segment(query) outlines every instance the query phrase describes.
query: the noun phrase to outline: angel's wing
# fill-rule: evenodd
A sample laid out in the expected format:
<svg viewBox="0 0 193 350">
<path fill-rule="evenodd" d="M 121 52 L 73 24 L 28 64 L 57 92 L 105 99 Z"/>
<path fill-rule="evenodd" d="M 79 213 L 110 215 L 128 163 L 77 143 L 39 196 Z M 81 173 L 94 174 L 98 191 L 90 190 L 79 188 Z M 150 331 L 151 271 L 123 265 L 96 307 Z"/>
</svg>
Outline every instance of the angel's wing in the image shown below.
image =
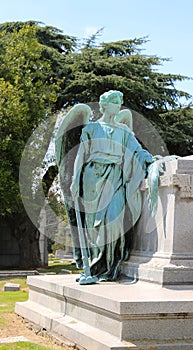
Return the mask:
<svg viewBox="0 0 193 350">
<path fill-rule="evenodd" d="M 73 107 L 70 110 L 65 116 L 60 126 L 56 136 L 55 146 L 56 152 L 56 162 L 59 168 L 62 166 L 63 160 L 65 156 L 68 156 L 68 152 L 74 147 L 80 143 L 80 137 L 82 129 L 88 122 L 91 114 L 91 110 L 89 106 L 85 104 L 78 104 Z"/>
<path fill-rule="evenodd" d="M 133 120 L 131 111 L 128 109 L 124 109 L 120 111 L 116 117 L 115 120 L 117 122 L 125 124 L 131 129 L 132 132 L 133 130 Z"/>
<path fill-rule="evenodd" d="M 70 185 L 71 185 L 74 167 L 74 164 L 80 141 L 81 132 L 83 127 L 88 123 L 92 112 L 89 106 L 85 104 L 78 104 L 73 107 L 70 110 L 65 116 L 60 126 L 56 136 L 55 147 L 56 162 L 59 170 L 60 186 L 63 193 L 64 198 L 64 202 L 69 222 L 71 229 L 74 251 L 74 259 L 76 260 L 77 266 L 81 265 L 81 260 L 79 247 L 80 247 L 78 236 L 77 228 L 76 215 L 73 201 L 70 189 Z"/>
<path fill-rule="evenodd" d="M 82 129 L 88 122 L 91 114 L 91 110 L 89 106 L 85 104 L 78 104 L 73 107 L 70 110 L 65 116 L 60 126 L 56 136 L 55 146 L 56 160 L 59 170 L 61 186 L 64 196 L 70 195 L 70 186 L 72 178 L 73 172 L 73 168 L 78 146 L 79 146 Z"/>
</svg>

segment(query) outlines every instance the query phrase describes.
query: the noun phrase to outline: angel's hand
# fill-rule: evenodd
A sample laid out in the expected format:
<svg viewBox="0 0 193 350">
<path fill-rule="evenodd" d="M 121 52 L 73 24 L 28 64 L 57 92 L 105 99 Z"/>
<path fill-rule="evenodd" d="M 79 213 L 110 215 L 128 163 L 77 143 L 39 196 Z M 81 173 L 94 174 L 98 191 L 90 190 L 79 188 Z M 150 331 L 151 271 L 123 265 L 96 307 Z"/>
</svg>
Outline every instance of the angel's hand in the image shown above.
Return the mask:
<svg viewBox="0 0 193 350">
<path fill-rule="evenodd" d="M 145 160 L 147 164 L 151 164 L 153 161 L 153 157 L 149 152 L 145 151 Z"/>
<path fill-rule="evenodd" d="M 147 155 L 146 162 L 146 163 L 151 164 L 153 162 L 153 158 L 150 154 L 148 157 Z"/>
</svg>

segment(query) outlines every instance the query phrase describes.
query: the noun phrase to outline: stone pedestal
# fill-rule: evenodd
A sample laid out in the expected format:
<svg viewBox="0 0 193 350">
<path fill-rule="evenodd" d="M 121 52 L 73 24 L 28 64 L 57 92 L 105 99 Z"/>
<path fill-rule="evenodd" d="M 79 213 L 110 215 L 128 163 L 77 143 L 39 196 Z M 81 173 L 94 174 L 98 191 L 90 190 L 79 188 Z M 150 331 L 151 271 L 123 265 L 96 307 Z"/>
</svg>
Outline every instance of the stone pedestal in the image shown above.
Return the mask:
<svg viewBox="0 0 193 350">
<path fill-rule="evenodd" d="M 193 284 L 193 156 L 190 156 L 177 159 L 166 163 L 166 172 L 160 177 L 158 206 L 158 210 L 154 219 L 149 212 L 147 202 L 147 189 L 148 185 L 146 180 L 142 183 L 143 197 L 143 210 L 142 215 L 136 227 L 134 238 L 134 246 L 129 261 L 123 264 L 122 273 L 132 279 L 139 279 L 164 285 L 173 284 Z"/>
<path fill-rule="evenodd" d="M 147 185 L 146 181 L 142 184 L 143 198 L 143 212 L 135 231 L 134 247 L 129 261 L 122 266 L 122 279 L 117 282 L 102 282 L 91 285 L 82 286 L 75 282 L 77 275 L 27 277 L 30 290 L 28 302 L 16 304 L 16 312 L 23 317 L 52 333 L 60 335 L 75 343 L 76 349 L 83 348 L 90 350 L 120 350 L 124 349 L 147 350 L 193 350 L 193 344 L 193 157 L 186 157 L 166 163 L 166 171 L 160 179 L 158 212 L 153 219 L 148 211 L 147 200 Z"/>
<path fill-rule="evenodd" d="M 124 279 L 117 282 L 102 282 L 92 285 L 79 285 L 75 280 L 77 275 L 49 275 L 45 276 L 28 276 L 28 283 L 30 290 L 28 302 L 16 302 L 16 313 L 45 329 L 50 333 L 60 335 L 76 345 L 75 349 L 83 348 L 89 350 L 127 350 L 131 349 L 140 350 L 193 350 L 193 290 L 192 286 L 185 286 L 165 288 L 159 285 L 140 281 L 133 284 L 128 284 L 128 280 Z"/>
</svg>

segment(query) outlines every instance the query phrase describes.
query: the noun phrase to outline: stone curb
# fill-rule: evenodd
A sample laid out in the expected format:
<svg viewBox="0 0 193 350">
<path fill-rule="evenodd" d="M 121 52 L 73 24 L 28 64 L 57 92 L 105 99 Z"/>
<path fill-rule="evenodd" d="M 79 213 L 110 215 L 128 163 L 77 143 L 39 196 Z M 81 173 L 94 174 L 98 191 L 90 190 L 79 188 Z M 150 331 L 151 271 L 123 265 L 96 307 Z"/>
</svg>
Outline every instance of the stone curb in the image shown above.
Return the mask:
<svg viewBox="0 0 193 350">
<path fill-rule="evenodd" d="M 1 270 L 0 273 L 0 280 L 1 278 L 12 277 L 25 277 L 30 276 L 39 275 L 39 272 L 35 270 L 28 270 L 30 271 L 25 270 L 21 271 L 23 270 L 15 270 L 11 271 L 7 270 Z"/>
</svg>

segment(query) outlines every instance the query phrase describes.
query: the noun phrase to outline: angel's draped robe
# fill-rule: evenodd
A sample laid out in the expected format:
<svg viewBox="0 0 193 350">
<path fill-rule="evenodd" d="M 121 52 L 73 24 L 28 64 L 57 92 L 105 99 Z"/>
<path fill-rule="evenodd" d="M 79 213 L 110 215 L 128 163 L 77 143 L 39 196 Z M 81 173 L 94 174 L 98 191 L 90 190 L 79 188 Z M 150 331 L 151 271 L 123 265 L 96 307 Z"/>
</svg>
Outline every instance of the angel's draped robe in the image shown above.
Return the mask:
<svg viewBox="0 0 193 350">
<path fill-rule="evenodd" d="M 78 186 L 79 200 L 83 214 L 82 219 L 82 225 L 84 229 L 86 241 L 91 262 L 91 274 L 99 277 L 99 280 L 115 280 L 119 272 L 121 262 L 128 259 L 129 253 L 131 247 L 132 229 L 139 217 L 141 212 L 141 201 L 140 184 L 147 174 L 147 167 L 152 161 L 152 155 L 143 149 L 129 128 L 125 125 L 119 123 L 111 125 L 101 122 L 91 122 L 82 129 L 81 141 L 77 155 L 74 168 L 73 181 Z"/>
</svg>

